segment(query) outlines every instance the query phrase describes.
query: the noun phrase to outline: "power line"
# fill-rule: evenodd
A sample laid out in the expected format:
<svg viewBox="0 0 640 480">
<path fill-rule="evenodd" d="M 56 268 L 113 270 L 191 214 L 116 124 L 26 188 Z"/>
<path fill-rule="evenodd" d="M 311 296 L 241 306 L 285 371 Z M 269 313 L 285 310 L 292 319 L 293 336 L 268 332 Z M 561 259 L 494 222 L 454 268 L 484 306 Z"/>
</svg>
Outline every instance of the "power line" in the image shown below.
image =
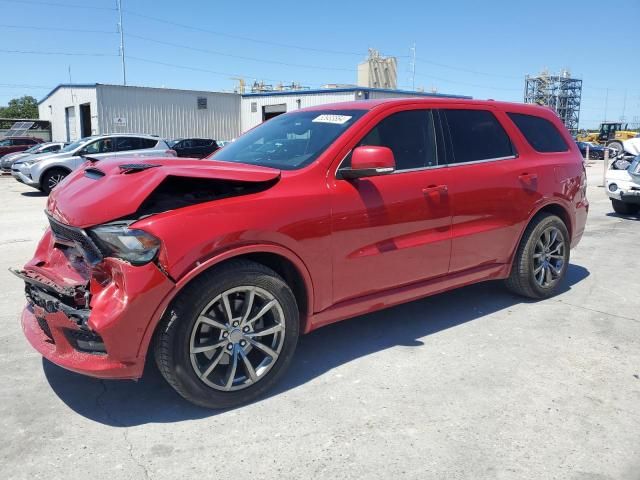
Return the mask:
<svg viewBox="0 0 640 480">
<path fill-rule="evenodd" d="M 0 49 L 0 53 L 21 54 L 46 55 L 73 56 L 83 56 L 106 57 L 116 57 L 119 56 L 114 54 L 98 53 L 69 52 L 51 51 L 25 50 L 14 50 Z"/>
<path fill-rule="evenodd" d="M 504 78 L 509 79 L 514 79 L 523 80 L 525 76 L 517 76 L 498 74 L 497 73 L 483 72 L 471 69 L 441 63 L 428 60 L 421 58 L 415 58 L 416 61 L 437 66 L 458 71 L 480 75 L 496 77 Z"/>
<path fill-rule="evenodd" d="M 250 75 L 228 72 L 217 71 L 199 67 L 194 67 L 153 60 L 129 55 L 128 58 L 134 60 L 146 63 L 164 66 L 174 68 L 206 73 L 227 77 L 245 77 L 265 80 L 275 82 L 281 81 L 282 79 L 265 78 L 258 75 Z M 309 85 L 319 85 L 303 81 L 302 83 Z"/>
<path fill-rule="evenodd" d="M 66 8 L 80 8 L 84 9 L 107 10 L 114 11 L 115 9 L 111 7 L 107 7 L 91 5 L 83 4 L 71 4 L 52 2 L 45 1 L 25 0 L 0 0 L 1 2 L 31 5 L 52 6 Z"/>
<path fill-rule="evenodd" d="M 458 85 L 470 86 L 478 88 L 482 88 L 503 91 L 517 91 L 522 92 L 524 88 L 511 88 L 499 87 L 484 85 L 477 84 L 457 81 L 431 75 L 427 75 L 416 73 L 416 75 L 421 77 L 433 79 L 447 83 L 460 84 Z"/>
<path fill-rule="evenodd" d="M 301 68 L 308 68 L 322 70 L 329 70 L 354 72 L 355 68 L 325 67 L 316 65 L 302 64 L 298 64 L 273 60 L 269 60 L 253 57 L 231 54 L 224 52 L 185 45 L 173 43 L 133 34 L 128 34 L 125 36 L 163 45 L 171 46 L 198 52 L 251 61 L 287 66 Z"/>
<path fill-rule="evenodd" d="M 4 88 L 19 89 L 17 88 L 36 89 L 50 89 L 51 87 L 39 85 L 17 84 L 0 84 L 0 87 Z"/>
<path fill-rule="evenodd" d="M 54 27 L 28 26 L 0 24 L 0 27 L 16 29 L 31 30 L 35 30 L 60 31 L 78 33 L 86 33 L 109 34 L 113 34 L 118 33 L 115 31 L 82 29 Z"/>
<path fill-rule="evenodd" d="M 125 9 L 124 11 L 128 14 L 141 18 L 194 31 L 230 38 L 262 44 L 275 46 L 283 48 L 288 48 L 319 53 L 327 53 L 337 55 L 347 55 L 364 57 L 363 52 L 342 51 L 330 50 L 276 42 L 237 35 L 212 30 L 184 24 L 160 18 L 142 14 Z"/>
</svg>

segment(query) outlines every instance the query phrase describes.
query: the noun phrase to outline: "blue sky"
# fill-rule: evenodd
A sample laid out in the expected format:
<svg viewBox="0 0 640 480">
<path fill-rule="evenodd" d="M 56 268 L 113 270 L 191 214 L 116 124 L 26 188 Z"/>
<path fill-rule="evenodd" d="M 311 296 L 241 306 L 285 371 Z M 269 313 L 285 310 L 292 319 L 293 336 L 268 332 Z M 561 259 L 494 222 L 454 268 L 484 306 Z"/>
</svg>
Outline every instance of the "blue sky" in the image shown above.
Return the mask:
<svg viewBox="0 0 640 480">
<path fill-rule="evenodd" d="M 314 88 L 326 83 L 356 83 L 356 64 L 365 58 L 368 47 L 399 58 L 399 86 L 410 87 L 409 48 L 416 42 L 416 87 L 498 100 L 522 101 L 525 74 L 536 74 L 545 68 L 555 73 L 566 67 L 584 82 L 580 127 L 593 127 L 605 117 L 616 121 L 624 114 L 628 122 L 640 122 L 640 70 L 637 29 L 624 18 L 640 19 L 640 0 L 619 0 L 614 11 L 625 13 L 612 23 L 603 15 L 603 1 L 553 1 L 521 2 L 396 0 L 392 2 L 352 1 L 295 2 L 123 0 L 128 84 L 212 90 L 233 90 L 236 76 L 273 83 L 295 81 Z M 0 63 L 0 104 L 27 93 L 41 99 L 56 84 L 69 82 L 69 67 L 73 83 L 118 83 L 122 81 L 115 0 L 0 0 Z"/>
</svg>

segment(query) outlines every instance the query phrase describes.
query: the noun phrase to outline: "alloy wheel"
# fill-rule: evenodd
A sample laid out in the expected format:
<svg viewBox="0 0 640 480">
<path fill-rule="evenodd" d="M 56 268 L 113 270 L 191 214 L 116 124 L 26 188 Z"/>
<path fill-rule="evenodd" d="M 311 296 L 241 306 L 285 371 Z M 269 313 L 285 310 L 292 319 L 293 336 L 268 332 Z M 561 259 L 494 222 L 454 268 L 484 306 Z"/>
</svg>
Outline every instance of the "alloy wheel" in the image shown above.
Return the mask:
<svg viewBox="0 0 640 480">
<path fill-rule="evenodd" d="M 566 248 L 564 236 L 560 230 L 554 226 L 550 226 L 544 230 L 538 239 L 535 246 L 533 256 L 533 262 L 534 266 L 533 273 L 535 280 L 540 287 L 547 288 L 555 284 L 560 278 L 563 272 L 565 265 L 565 252 Z"/>
<path fill-rule="evenodd" d="M 61 174 L 55 174 L 49 177 L 47 182 L 47 186 L 49 190 L 51 190 L 59 184 L 65 177 L 66 176 L 60 173 Z"/>
<path fill-rule="evenodd" d="M 275 364 L 281 352 L 285 336 L 285 321 L 282 306 L 268 291 L 256 286 L 241 286 L 227 290 L 212 300 L 200 313 L 192 329 L 189 348 L 191 363 L 196 374 L 205 384 L 217 390 L 232 391 L 244 389 L 261 380 Z"/>
</svg>

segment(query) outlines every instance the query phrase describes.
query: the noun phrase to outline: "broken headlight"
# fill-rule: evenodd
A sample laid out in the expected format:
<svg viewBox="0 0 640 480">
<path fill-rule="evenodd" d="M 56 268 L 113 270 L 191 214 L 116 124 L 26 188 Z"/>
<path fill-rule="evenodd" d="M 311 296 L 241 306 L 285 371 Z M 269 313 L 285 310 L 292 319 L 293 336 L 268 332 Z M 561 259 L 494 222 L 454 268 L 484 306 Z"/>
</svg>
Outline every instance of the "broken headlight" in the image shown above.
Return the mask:
<svg viewBox="0 0 640 480">
<path fill-rule="evenodd" d="M 112 224 L 110 225 L 104 225 L 93 228 L 90 232 L 101 248 L 102 251 L 108 256 L 112 256 L 129 262 L 135 265 L 142 265 L 147 263 L 154 259 L 161 245 L 160 240 L 145 231 L 137 229 L 129 229 L 126 224 Z"/>
</svg>

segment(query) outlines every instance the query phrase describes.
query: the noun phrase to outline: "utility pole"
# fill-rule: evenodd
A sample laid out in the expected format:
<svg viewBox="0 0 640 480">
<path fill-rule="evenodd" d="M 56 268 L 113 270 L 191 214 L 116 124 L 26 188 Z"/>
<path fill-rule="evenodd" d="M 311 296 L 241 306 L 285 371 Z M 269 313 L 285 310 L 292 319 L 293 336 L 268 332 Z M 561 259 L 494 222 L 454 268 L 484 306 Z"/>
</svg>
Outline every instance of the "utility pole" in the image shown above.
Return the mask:
<svg viewBox="0 0 640 480">
<path fill-rule="evenodd" d="M 124 35 L 122 17 L 122 0 L 116 0 L 117 2 L 118 13 L 119 17 L 118 28 L 120 36 L 120 54 L 122 63 L 122 67 L 123 85 L 125 86 L 127 85 L 126 78 L 125 50 L 124 39 Z"/>
<path fill-rule="evenodd" d="M 607 121 L 608 107 L 608 96 L 609 90 L 608 88 L 606 89 L 605 102 L 604 110 L 605 116 L 604 121 Z"/>
<path fill-rule="evenodd" d="M 411 65 L 410 65 L 412 80 L 411 85 L 412 83 L 412 90 L 415 90 L 415 78 L 416 56 L 416 45 L 414 41 L 413 45 L 410 50 L 411 52 Z"/>
</svg>

